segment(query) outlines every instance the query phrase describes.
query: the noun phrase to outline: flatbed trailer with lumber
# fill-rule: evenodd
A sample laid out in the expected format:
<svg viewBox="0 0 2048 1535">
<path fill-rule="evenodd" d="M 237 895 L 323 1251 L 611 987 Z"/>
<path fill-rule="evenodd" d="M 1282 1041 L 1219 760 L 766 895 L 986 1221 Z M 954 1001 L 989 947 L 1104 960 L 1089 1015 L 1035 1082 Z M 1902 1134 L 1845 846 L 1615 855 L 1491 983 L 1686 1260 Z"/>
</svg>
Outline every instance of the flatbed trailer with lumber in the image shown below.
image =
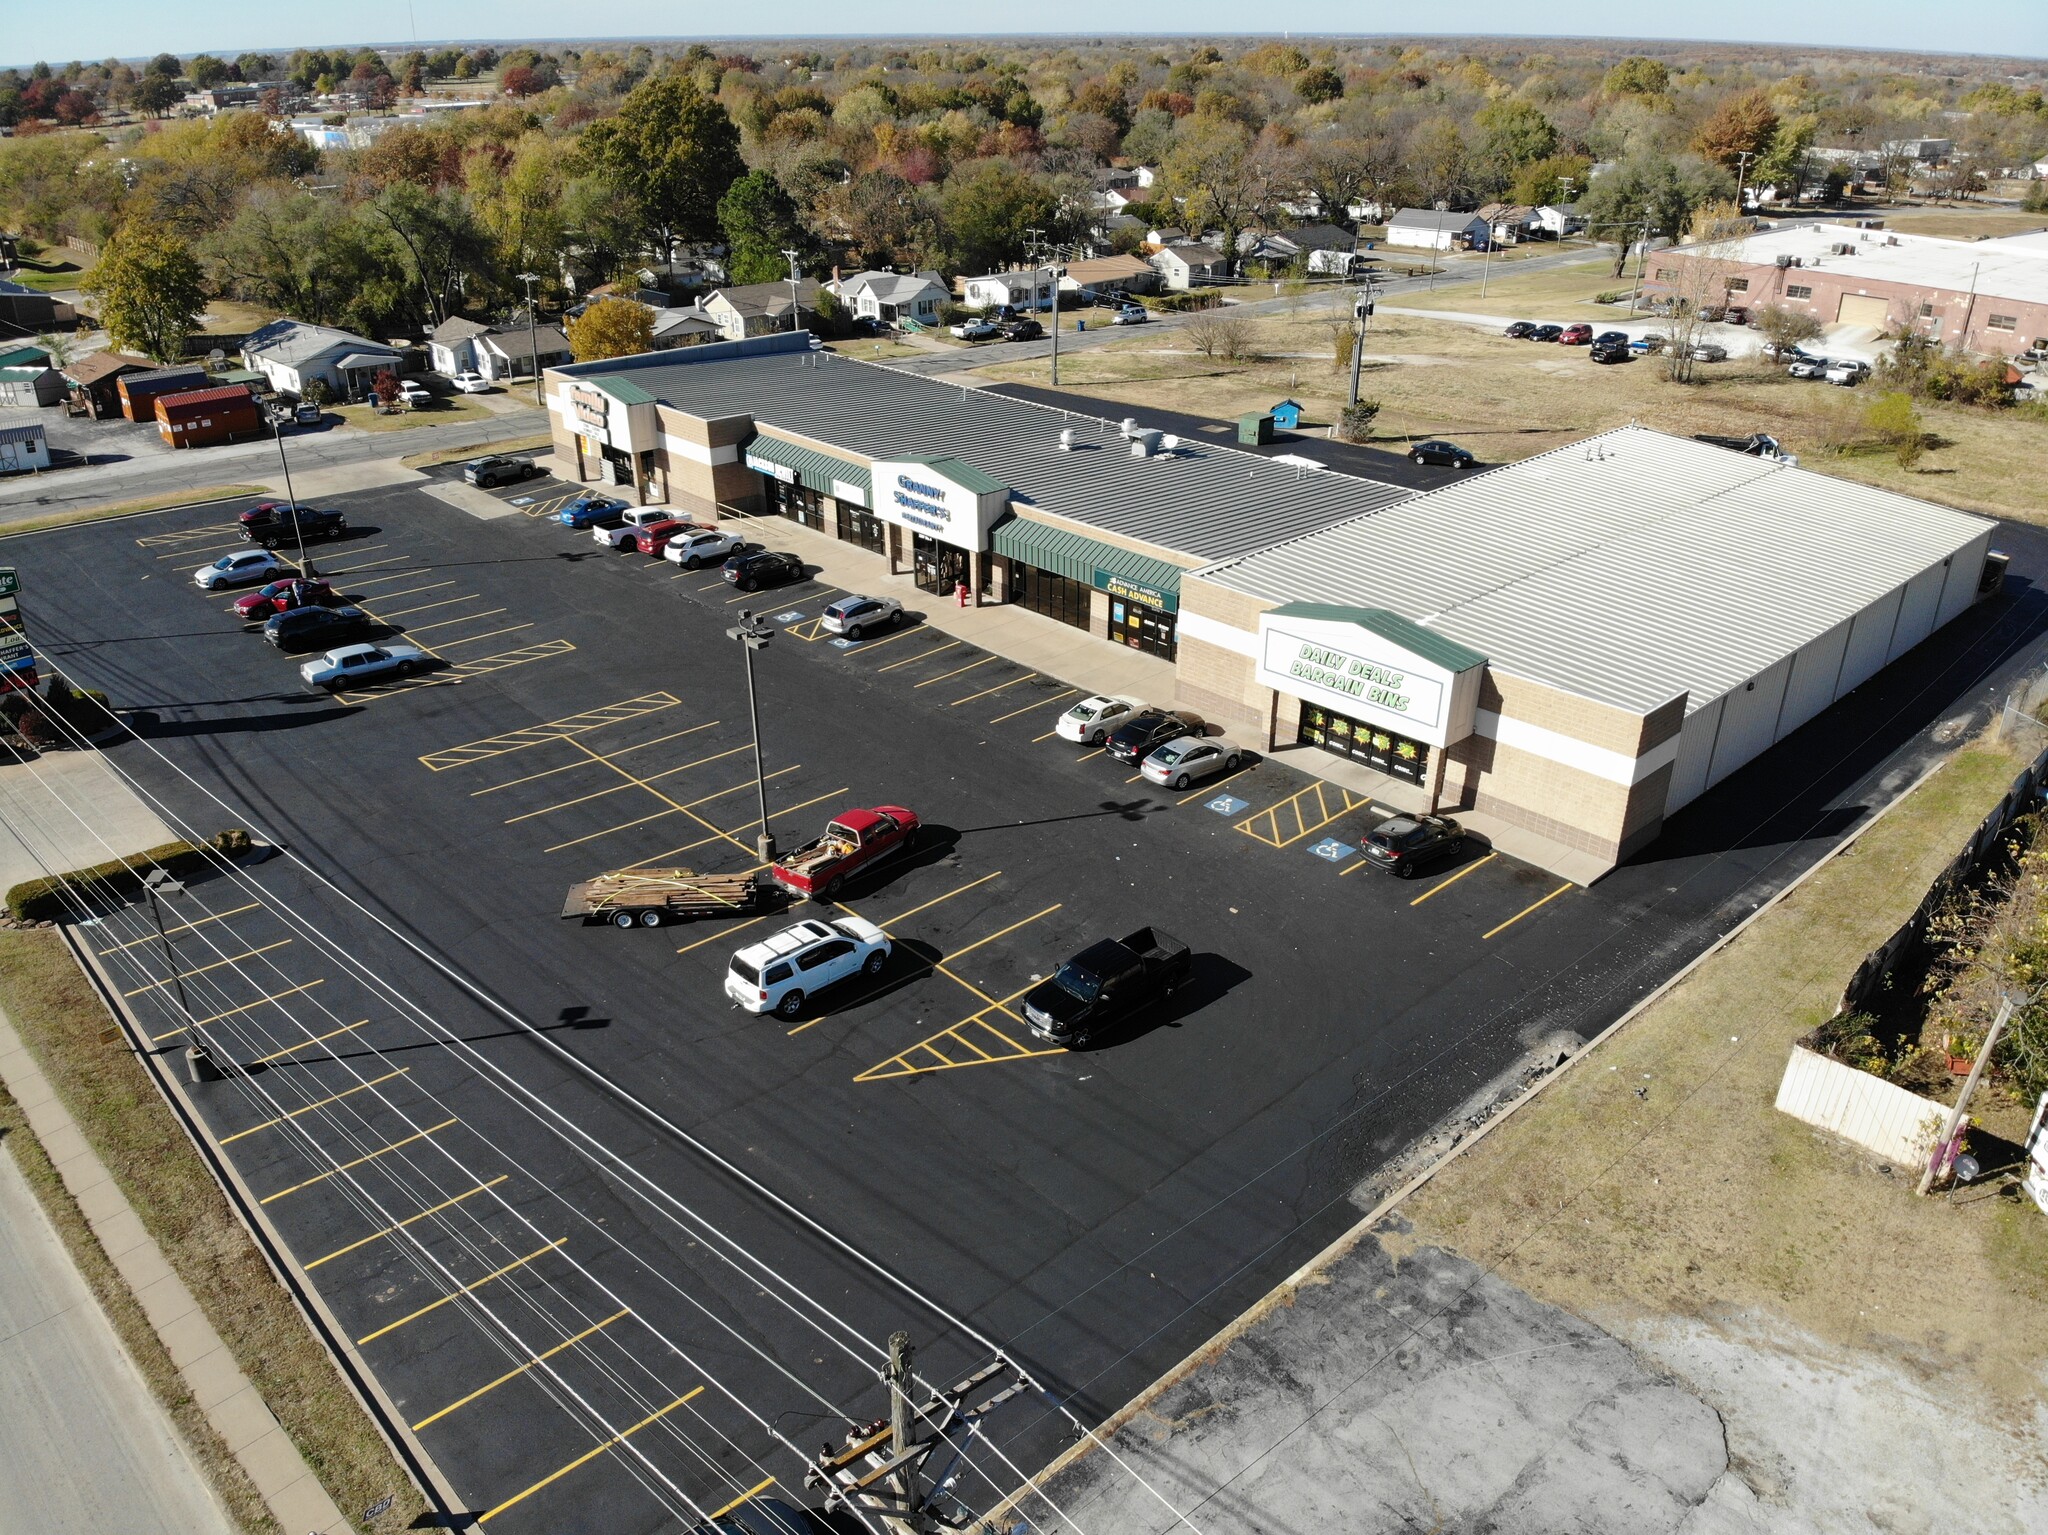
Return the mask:
<svg viewBox="0 0 2048 1535">
<path fill-rule="evenodd" d="M 782 899 L 774 887 L 758 880 L 753 874 L 700 874 L 682 868 L 631 868 L 606 872 L 571 886 L 560 915 L 589 922 L 607 922 L 619 927 L 647 926 L 705 917 L 753 914 Z"/>
</svg>

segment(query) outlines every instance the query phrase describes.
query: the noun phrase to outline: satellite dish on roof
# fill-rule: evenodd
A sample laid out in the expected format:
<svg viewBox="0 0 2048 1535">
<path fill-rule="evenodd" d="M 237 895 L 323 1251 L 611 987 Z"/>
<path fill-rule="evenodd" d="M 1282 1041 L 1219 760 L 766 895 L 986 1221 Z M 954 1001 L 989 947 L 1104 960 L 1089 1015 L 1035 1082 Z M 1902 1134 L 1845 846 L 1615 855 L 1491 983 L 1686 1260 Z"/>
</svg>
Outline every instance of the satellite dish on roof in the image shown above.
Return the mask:
<svg viewBox="0 0 2048 1535">
<path fill-rule="evenodd" d="M 215 364 L 223 362 L 226 357 L 225 351 L 217 347 L 208 352 L 208 361 Z"/>
</svg>

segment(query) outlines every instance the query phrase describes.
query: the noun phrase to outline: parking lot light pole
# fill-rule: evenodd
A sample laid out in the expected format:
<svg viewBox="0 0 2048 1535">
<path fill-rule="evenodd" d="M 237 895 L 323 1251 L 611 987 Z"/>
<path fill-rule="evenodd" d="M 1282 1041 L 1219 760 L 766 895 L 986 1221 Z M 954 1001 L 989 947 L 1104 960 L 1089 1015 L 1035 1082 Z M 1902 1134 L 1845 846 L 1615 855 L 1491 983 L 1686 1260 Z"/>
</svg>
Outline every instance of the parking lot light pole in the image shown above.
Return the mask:
<svg viewBox="0 0 2048 1535">
<path fill-rule="evenodd" d="M 739 622 L 726 630 L 727 636 L 741 643 L 743 650 L 757 784 L 760 829 L 756 841 L 757 854 L 765 862 L 776 857 L 776 845 L 768 820 L 759 719 L 752 654 L 767 647 L 773 631 L 755 618 L 751 610 L 742 608 L 737 615 Z"/>
<path fill-rule="evenodd" d="M 273 429 L 276 437 L 287 493 L 287 502 L 291 509 L 292 521 L 297 540 L 300 574 L 303 579 L 312 579 L 315 575 L 305 544 L 302 520 L 298 517 L 298 506 L 291 481 L 289 467 L 283 441 L 283 420 L 273 414 Z"/>
<path fill-rule="evenodd" d="M 537 274 L 523 272 L 516 275 L 526 286 L 526 304 L 528 315 L 530 353 L 537 407 L 543 407 L 541 372 L 538 364 L 537 341 L 537 329 L 532 285 L 539 280 Z"/>
</svg>

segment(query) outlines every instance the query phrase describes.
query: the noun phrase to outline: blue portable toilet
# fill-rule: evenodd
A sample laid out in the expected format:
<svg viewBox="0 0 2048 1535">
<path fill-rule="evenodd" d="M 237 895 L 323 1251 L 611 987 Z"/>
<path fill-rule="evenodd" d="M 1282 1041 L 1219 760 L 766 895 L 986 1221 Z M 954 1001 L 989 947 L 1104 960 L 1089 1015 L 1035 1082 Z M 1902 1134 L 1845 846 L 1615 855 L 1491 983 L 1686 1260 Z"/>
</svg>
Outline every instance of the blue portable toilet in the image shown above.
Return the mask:
<svg viewBox="0 0 2048 1535">
<path fill-rule="evenodd" d="M 1275 427 L 1281 430 L 1293 431 L 1298 428 L 1303 407 L 1299 402 L 1289 399 L 1281 401 L 1271 408 L 1268 413 L 1272 418 Z"/>
</svg>

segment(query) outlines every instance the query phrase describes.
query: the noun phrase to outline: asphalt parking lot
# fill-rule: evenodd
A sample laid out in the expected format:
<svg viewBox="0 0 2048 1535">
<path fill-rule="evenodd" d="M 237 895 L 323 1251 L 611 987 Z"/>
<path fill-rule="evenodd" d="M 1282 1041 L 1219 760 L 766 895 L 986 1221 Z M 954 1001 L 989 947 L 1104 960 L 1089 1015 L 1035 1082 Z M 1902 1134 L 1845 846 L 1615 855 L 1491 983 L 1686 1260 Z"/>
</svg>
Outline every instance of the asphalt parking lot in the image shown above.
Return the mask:
<svg viewBox="0 0 2048 1535">
<path fill-rule="evenodd" d="M 608 551 L 546 519 L 570 488 L 542 481 L 493 493 L 508 515 L 483 520 L 405 486 L 342 497 L 352 536 L 313 549 L 317 569 L 435 663 L 429 672 L 333 698 L 314 693 L 189 572 L 234 544 L 230 508 L 200 508 L 30 536 L 11 544 L 31 633 L 61 667 L 143 715 L 114 760 L 202 834 L 237 821 L 292 852 L 165 906 L 176 970 L 124 928 L 94 947 L 165 1049 L 187 1039 L 186 1016 L 255 1074 L 198 1088 L 215 1136 L 469 1511 L 511 1528 L 651 1530 L 801 1474 L 795 1454 L 887 1409 L 866 1344 L 906 1327 L 932 1380 L 985 1363 L 982 1346 L 714 1161 L 714 1153 L 1025 1361 L 1084 1420 L 1111 1411 L 1356 1218 L 1359 1185 L 1503 1073 L 1598 1029 L 1785 882 L 1938 749 L 1927 733 L 2038 657 L 2044 540 L 2012 529 L 2009 590 L 1685 812 L 1650 856 L 1584 891 L 1487 849 L 1413 883 L 1383 878 L 1355 855 L 1371 805 L 1269 762 L 1183 795 L 1156 790 L 1108 758 L 1049 737 L 1072 687 L 918 625 L 845 647 L 816 623 L 835 590 L 808 583 L 737 600 L 717 575 Z M 758 822 L 740 654 L 722 631 L 748 605 L 781 631 L 757 662 L 771 826 L 788 847 L 849 805 L 906 804 L 932 829 L 915 854 L 851 884 L 843 902 L 896 940 L 891 967 L 790 1021 L 740 1014 L 719 991 L 731 950 L 785 920 L 772 916 L 627 932 L 560 921 L 567 884 L 628 863 L 751 869 Z M 1160 1012 L 1079 1052 L 1046 1050 L 1022 1026 L 1019 995 L 1075 949 L 1151 921 L 1192 945 L 1196 982 Z M 1031 1471 L 1072 1437 L 1049 1401 L 1024 1397 L 988 1420 L 989 1442 Z M 984 1507 L 1018 1477 L 980 1456 L 959 1491 Z"/>
</svg>

